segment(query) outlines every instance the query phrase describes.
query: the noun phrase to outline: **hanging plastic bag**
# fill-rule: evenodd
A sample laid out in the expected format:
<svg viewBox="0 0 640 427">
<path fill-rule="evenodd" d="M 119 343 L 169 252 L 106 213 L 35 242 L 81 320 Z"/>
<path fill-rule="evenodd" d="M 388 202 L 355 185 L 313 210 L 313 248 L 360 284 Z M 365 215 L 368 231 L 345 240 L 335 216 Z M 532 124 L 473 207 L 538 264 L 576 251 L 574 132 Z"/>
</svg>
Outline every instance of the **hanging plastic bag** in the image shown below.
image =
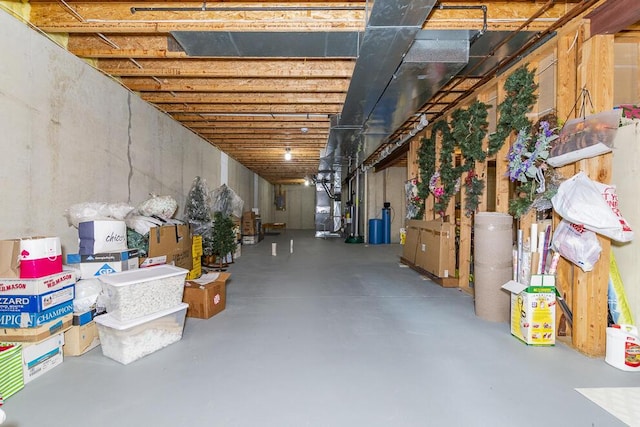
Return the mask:
<svg viewBox="0 0 640 427">
<path fill-rule="evenodd" d="M 620 242 L 627 242 L 633 240 L 633 231 L 618 209 L 618 200 L 615 190 L 615 186 L 605 184 L 589 179 L 584 172 L 580 172 L 569 179 L 561 183 L 556 194 L 551 200 L 555 211 L 566 220 L 574 224 L 584 225 L 585 228 Z"/>
<path fill-rule="evenodd" d="M 595 233 L 581 226 L 573 224 L 563 219 L 556 228 L 553 235 L 552 248 L 562 256 L 571 262 L 579 266 L 583 271 L 587 272 L 592 270 L 594 265 L 598 260 L 602 249 Z"/>
</svg>

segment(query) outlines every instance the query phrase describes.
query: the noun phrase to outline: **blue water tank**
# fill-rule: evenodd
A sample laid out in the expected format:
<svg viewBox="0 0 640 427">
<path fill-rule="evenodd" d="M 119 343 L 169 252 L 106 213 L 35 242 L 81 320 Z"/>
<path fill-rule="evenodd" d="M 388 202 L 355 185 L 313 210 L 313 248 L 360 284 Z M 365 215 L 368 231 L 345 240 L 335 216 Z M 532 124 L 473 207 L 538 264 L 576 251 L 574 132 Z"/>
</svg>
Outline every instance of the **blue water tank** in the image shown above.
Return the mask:
<svg viewBox="0 0 640 427">
<path fill-rule="evenodd" d="M 383 243 L 383 223 L 382 219 L 369 219 L 369 244 L 379 244 Z"/>
<path fill-rule="evenodd" d="M 391 235 L 391 210 L 388 208 L 382 208 L 382 223 L 383 221 L 382 230 L 382 243 L 387 244 L 391 243 L 390 239 Z"/>
</svg>

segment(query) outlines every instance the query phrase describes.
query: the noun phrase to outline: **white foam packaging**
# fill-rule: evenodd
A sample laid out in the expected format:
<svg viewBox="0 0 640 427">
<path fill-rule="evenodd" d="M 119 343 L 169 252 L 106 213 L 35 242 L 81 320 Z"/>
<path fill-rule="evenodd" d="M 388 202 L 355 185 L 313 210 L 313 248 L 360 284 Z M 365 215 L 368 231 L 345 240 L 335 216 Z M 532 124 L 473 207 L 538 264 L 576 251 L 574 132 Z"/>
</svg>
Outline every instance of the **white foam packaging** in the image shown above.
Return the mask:
<svg viewBox="0 0 640 427">
<path fill-rule="evenodd" d="M 115 273 L 98 277 L 102 284 L 103 292 L 106 296 L 105 304 L 107 312 L 115 319 L 119 321 L 128 321 L 174 307 L 182 302 L 184 290 L 184 284 L 188 270 L 170 265 L 157 266 Z"/>
<path fill-rule="evenodd" d="M 103 355 L 125 365 L 157 351 L 182 339 L 182 337 L 188 304 L 180 302 L 177 306 L 146 316 L 133 320 L 125 322 L 117 320 L 109 313 L 99 316 L 94 319 L 97 325 Z"/>
</svg>

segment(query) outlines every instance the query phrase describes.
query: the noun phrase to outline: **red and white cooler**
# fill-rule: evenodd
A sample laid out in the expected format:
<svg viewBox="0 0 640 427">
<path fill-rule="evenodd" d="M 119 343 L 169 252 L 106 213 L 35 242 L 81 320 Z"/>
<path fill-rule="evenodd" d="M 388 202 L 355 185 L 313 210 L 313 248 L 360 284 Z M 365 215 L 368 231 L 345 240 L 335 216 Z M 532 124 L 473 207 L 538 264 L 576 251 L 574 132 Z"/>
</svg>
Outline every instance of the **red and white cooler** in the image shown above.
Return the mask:
<svg viewBox="0 0 640 427">
<path fill-rule="evenodd" d="M 31 237 L 29 238 L 22 238 L 20 242 L 20 278 L 38 278 L 62 272 L 62 255 L 60 239 L 57 237 Z"/>
</svg>

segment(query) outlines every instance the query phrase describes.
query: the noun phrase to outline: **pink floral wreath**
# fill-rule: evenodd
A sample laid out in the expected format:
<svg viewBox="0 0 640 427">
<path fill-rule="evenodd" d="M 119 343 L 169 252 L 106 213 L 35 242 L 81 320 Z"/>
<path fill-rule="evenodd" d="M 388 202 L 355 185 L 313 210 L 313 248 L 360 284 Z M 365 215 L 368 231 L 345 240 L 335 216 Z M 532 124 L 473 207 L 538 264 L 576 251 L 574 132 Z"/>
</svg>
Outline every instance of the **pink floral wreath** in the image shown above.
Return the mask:
<svg viewBox="0 0 640 427">
<path fill-rule="evenodd" d="M 428 187 L 435 197 L 438 198 L 444 196 L 445 192 L 444 187 L 437 185 L 439 180 L 441 176 L 439 171 L 436 171 L 432 176 L 429 181 Z M 461 181 L 460 177 L 458 177 L 455 184 L 455 193 L 460 192 L 461 185 Z"/>
</svg>

